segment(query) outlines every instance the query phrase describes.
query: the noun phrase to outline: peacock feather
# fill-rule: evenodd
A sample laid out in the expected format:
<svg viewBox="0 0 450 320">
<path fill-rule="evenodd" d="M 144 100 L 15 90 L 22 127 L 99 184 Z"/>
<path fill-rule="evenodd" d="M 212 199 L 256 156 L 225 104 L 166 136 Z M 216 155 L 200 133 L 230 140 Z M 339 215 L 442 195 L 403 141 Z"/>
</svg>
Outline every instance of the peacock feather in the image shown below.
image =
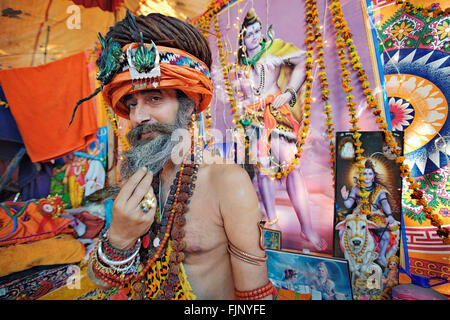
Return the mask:
<svg viewBox="0 0 450 320">
<path fill-rule="evenodd" d="M 135 66 L 136 70 L 140 73 L 145 73 L 150 71 L 154 68 L 156 57 L 156 47 L 153 42 L 152 42 L 150 47 L 146 47 L 143 45 L 143 41 L 141 39 L 141 42 L 138 47 L 135 54 Z M 141 32 L 141 36 L 142 38 L 142 34 Z"/>
</svg>

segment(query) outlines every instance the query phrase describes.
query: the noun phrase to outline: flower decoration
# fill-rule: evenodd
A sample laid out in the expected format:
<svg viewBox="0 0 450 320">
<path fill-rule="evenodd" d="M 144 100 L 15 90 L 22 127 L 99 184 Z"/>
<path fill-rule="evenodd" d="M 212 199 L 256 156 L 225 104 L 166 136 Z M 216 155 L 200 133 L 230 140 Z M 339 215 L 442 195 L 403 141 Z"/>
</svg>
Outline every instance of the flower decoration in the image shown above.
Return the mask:
<svg viewBox="0 0 450 320">
<path fill-rule="evenodd" d="M 61 215 L 64 211 L 64 203 L 62 202 L 62 198 L 59 196 L 54 195 L 50 195 L 46 198 L 39 199 L 37 203 L 39 212 L 44 216 L 51 217 L 49 218 L 55 219 Z"/>
<path fill-rule="evenodd" d="M 392 33 L 395 38 L 396 36 L 398 40 L 402 40 L 404 37 L 408 37 L 410 32 L 414 30 L 414 28 L 412 25 L 412 23 L 407 23 L 406 21 L 402 21 L 400 25 L 394 25 L 392 28 Z"/>
<path fill-rule="evenodd" d="M 389 103 L 389 108 L 391 119 L 391 125 L 393 130 L 403 130 L 410 125 L 414 114 L 414 110 L 409 103 L 401 99 L 390 98 Z"/>
<path fill-rule="evenodd" d="M 439 40 L 442 40 L 446 38 L 450 37 L 450 24 L 445 20 L 443 20 L 441 25 L 436 26 L 437 31 L 438 30 L 436 34 L 437 35 L 439 36 Z"/>
<path fill-rule="evenodd" d="M 322 90 L 322 99 L 324 103 L 324 111 L 326 118 L 325 124 L 327 127 L 326 132 L 329 139 L 330 161 L 332 171 L 333 187 L 335 179 L 334 175 L 335 167 L 335 148 L 333 140 L 334 140 L 334 124 L 332 116 L 332 107 L 329 103 L 329 99 L 328 97 L 331 92 L 328 88 L 328 81 L 327 74 L 325 70 L 324 51 L 323 37 L 320 31 L 321 29 L 319 23 L 318 12 L 316 2 L 315 0 L 306 0 L 307 22 L 307 31 L 313 33 L 316 46 L 318 60 L 317 60 L 319 71 L 319 77 Z M 309 55 L 312 56 L 312 50 Z"/>
<path fill-rule="evenodd" d="M 425 17 L 430 15 L 434 18 L 444 16 L 449 16 L 450 14 L 450 8 L 448 8 L 444 10 L 441 9 L 439 3 L 433 3 L 425 7 L 421 6 L 415 6 L 411 3 L 409 1 L 399 0 L 393 0 L 389 2 L 395 2 L 396 5 L 401 5 L 401 6 L 406 12 L 410 12 L 414 14 L 416 14 L 419 12 Z"/>
</svg>

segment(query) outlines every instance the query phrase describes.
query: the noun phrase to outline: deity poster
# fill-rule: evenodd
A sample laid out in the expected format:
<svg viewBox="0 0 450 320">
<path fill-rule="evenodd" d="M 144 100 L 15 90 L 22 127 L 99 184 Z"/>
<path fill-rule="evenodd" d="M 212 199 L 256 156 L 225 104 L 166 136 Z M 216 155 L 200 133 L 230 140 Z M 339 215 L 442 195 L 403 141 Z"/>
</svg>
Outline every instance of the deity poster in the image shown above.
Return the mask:
<svg viewBox="0 0 450 320">
<path fill-rule="evenodd" d="M 370 214 L 360 214 L 361 199 L 355 158 L 353 132 L 338 132 L 336 136 L 337 153 L 336 160 L 335 217 L 334 256 L 345 258 L 349 263 L 354 299 L 391 299 L 391 288 L 398 284 L 399 256 L 401 237 L 401 200 L 402 180 L 400 176 L 400 164 L 396 163 L 395 157 L 385 142 L 384 133 L 380 131 L 373 132 L 361 132 L 362 152 L 364 166 L 363 181 L 366 185 L 365 191 L 369 192 L 368 199 Z M 403 132 L 393 132 L 393 136 L 399 146 L 403 146 Z"/>
<path fill-rule="evenodd" d="M 301 0 L 243 0 L 231 2 L 211 18 L 208 40 L 213 54 L 212 76 L 214 93 L 210 108 L 211 118 L 211 134 L 221 143 L 236 143 L 236 162 L 246 170 L 251 178 L 260 201 L 261 214 L 266 221 L 266 228 L 282 232 L 282 248 L 331 254 L 333 249 L 333 211 L 334 195 L 329 145 L 321 88 L 318 78 L 319 69 L 316 63 L 313 68 L 312 99 L 308 130 L 304 144 L 300 143 L 300 127 L 304 126 L 305 80 L 306 70 L 305 65 L 307 48 L 305 41 L 307 28 L 305 2 Z M 331 105 L 335 130 L 347 130 L 351 126 L 345 104 L 346 93 L 341 86 L 341 72 L 335 66 L 339 56 L 335 43 L 335 31 L 327 1 L 318 1 L 320 28 L 324 42 L 324 57 L 330 92 L 329 99 Z M 379 92 L 378 68 L 371 52 L 373 41 L 368 40 L 361 2 L 355 1 L 341 1 L 341 6 L 352 34 L 353 40 L 374 92 Z M 375 118 L 368 109 L 362 86 L 355 86 L 353 93 L 359 110 L 360 118 L 359 126 L 364 130 L 376 130 Z M 355 73 L 355 83 L 359 82 Z M 222 153 L 221 145 L 218 152 Z"/>
<path fill-rule="evenodd" d="M 300 300 L 298 295 L 310 297 L 301 300 L 352 300 L 352 289 L 350 283 L 348 262 L 344 259 L 334 258 L 284 251 L 267 249 L 266 251 L 268 258 L 267 262 L 269 278 L 277 289 L 278 293 L 275 299 L 284 300 Z M 280 293 L 288 296 L 284 298 L 279 297 Z"/>
</svg>

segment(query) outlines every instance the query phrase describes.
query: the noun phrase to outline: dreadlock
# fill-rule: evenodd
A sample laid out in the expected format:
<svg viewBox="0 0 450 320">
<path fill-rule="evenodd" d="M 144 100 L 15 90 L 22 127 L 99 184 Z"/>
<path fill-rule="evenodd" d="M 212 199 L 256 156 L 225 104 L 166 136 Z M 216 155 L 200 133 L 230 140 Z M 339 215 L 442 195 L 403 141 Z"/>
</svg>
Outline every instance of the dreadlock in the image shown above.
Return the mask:
<svg viewBox="0 0 450 320">
<path fill-rule="evenodd" d="M 111 37 L 113 42 L 118 42 L 122 47 L 131 42 L 136 42 L 140 41 L 140 33 L 142 31 L 143 41 L 147 43 L 153 41 L 156 45 L 160 45 L 180 49 L 189 53 L 202 61 L 210 68 L 212 63 L 211 52 L 207 41 L 201 33 L 191 25 L 176 18 L 156 13 L 151 13 L 145 16 L 143 15 L 132 17 L 128 11 L 127 16 L 110 28 L 105 38 L 107 43 Z"/>
</svg>

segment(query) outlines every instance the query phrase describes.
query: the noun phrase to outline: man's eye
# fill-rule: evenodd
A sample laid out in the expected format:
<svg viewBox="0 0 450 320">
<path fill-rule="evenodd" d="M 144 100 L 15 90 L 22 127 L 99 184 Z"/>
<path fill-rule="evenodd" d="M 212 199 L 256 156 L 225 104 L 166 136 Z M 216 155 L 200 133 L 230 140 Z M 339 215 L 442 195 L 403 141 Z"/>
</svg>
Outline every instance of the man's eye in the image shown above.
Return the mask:
<svg viewBox="0 0 450 320">
<path fill-rule="evenodd" d="M 127 106 L 129 109 L 134 109 L 132 108 L 136 107 L 137 104 L 135 103 L 128 103 Z"/>
</svg>

